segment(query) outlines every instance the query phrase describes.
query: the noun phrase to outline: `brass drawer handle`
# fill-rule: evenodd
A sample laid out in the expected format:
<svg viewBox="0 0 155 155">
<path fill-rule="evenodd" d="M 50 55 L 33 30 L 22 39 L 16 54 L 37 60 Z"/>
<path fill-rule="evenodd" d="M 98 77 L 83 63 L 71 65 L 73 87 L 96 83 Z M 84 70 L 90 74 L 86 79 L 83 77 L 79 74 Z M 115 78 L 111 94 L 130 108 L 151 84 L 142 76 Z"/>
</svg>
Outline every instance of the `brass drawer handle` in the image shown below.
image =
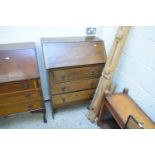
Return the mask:
<svg viewBox="0 0 155 155">
<path fill-rule="evenodd" d="M 94 70 L 93 72 L 92 70 L 91 75 L 94 76 L 95 74 Z"/>
<path fill-rule="evenodd" d="M 61 87 L 61 91 L 65 91 L 65 89 L 66 89 L 64 84 L 62 84 Z"/>
<path fill-rule="evenodd" d="M 95 83 L 93 81 L 91 84 L 91 87 L 95 87 Z"/>
<path fill-rule="evenodd" d="M 28 89 L 29 88 L 29 84 L 28 83 L 24 83 L 23 86 L 24 89 Z"/>
<path fill-rule="evenodd" d="M 65 75 L 62 75 L 61 78 L 63 81 L 65 79 Z"/>
<path fill-rule="evenodd" d="M 31 104 L 27 106 L 29 107 L 27 108 L 32 108 L 34 106 Z"/>
<path fill-rule="evenodd" d="M 28 111 L 32 111 L 33 109 L 33 105 L 29 106 L 28 107 Z"/>
<path fill-rule="evenodd" d="M 26 92 L 25 97 L 32 97 L 32 94 L 31 93 L 27 93 Z"/>
<path fill-rule="evenodd" d="M 63 102 L 65 102 L 65 98 L 63 97 L 61 98 Z"/>
</svg>

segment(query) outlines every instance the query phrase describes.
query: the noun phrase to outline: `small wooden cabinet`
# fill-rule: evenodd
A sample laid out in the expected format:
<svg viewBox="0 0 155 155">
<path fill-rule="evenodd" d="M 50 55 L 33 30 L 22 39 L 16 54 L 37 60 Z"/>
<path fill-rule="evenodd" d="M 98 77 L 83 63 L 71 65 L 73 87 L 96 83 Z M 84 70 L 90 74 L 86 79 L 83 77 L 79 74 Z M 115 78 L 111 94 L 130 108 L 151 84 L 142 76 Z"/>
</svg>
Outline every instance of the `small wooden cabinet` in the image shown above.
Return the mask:
<svg viewBox="0 0 155 155">
<path fill-rule="evenodd" d="M 41 89 L 40 80 L 37 64 L 36 55 L 36 51 L 35 44 L 33 43 L 17 43 L 15 44 L 6 44 L 0 45 L 0 116 L 5 116 L 17 113 L 30 111 L 33 112 L 43 112 L 44 114 L 44 120 L 46 123 L 45 111 L 42 93 Z"/>
<path fill-rule="evenodd" d="M 93 96 L 106 61 L 106 56 L 105 49 L 103 41 L 95 37 L 70 37 L 68 38 L 45 38 L 41 39 L 44 56 L 46 68 L 48 70 L 49 82 L 51 94 L 51 103 L 53 108 L 62 107 L 60 106 L 70 105 L 84 101 L 91 100 Z"/>
</svg>

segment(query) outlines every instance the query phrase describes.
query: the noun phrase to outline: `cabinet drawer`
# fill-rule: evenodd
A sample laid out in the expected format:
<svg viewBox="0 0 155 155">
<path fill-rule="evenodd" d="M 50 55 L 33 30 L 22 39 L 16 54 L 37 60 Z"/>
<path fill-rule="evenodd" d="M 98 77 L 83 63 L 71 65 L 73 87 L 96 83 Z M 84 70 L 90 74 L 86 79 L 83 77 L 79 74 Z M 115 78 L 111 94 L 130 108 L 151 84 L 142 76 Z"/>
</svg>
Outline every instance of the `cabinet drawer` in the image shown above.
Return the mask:
<svg viewBox="0 0 155 155">
<path fill-rule="evenodd" d="M 95 78 L 91 79 L 80 79 L 82 80 L 68 82 L 56 84 L 51 85 L 51 91 L 52 95 L 57 94 L 59 94 L 64 93 L 77 91 L 89 89 L 96 88 L 99 81 L 99 78 Z"/>
<path fill-rule="evenodd" d="M 40 100 L 35 100 L 37 101 L 29 102 L 23 102 L 10 105 L 1 105 L 0 103 L 0 116 L 5 116 L 16 113 L 23 112 L 32 111 L 43 108 L 43 102 Z"/>
<path fill-rule="evenodd" d="M 77 92 L 64 94 L 58 95 L 56 95 L 52 96 L 52 103 L 54 108 L 57 107 L 65 105 L 72 104 L 74 102 L 76 102 L 88 100 L 92 99 L 95 91 L 97 89 L 89 89 L 91 90 L 86 90 Z"/>
<path fill-rule="evenodd" d="M 3 104 L 8 105 L 21 102 L 26 101 L 37 100 L 42 98 L 41 90 L 40 89 L 36 89 L 36 90 L 25 91 L 12 93 L 0 94 L 0 104 Z"/>
<path fill-rule="evenodd" d="M 33 89 L 37 89 L 35 88 L 39 87 L 39 83 L 38 80 L 26 80 L 22 81 L 14 82 L 4 83 L 0 83 L 0 94 L 5 93 L 13 92 L 18 91 Z"/>
<path fill-rule="evenodd" d="M 102 69 L 103 71 L 104 64 L 101 64 L 97 65 L 93 65 L 85 67 L 72 68 L 62 69 L 52 69 L 50 70 L 51 74 L 49 75 L 53 76 L 49 79 L 52 80 L 53 78 L 54 82 L 55 83 L 60 83 L 68 81 L 77 80 L 81 79 L 82 78 L 96 77 L 100 77 L 101 75 Z"/>
</svg>

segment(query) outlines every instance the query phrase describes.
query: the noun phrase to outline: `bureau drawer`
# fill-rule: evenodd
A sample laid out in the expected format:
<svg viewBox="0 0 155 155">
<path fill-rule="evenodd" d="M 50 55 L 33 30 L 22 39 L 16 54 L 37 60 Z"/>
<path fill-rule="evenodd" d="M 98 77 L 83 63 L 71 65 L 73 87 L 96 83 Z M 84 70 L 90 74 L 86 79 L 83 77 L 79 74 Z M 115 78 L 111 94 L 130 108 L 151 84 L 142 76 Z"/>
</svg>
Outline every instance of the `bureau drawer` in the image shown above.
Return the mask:
<svg viewBox="0 0 155 155">
<path fill-rule="evenodd" d="M 57 94 L 71 92 L 83 90 L 89 89 L 96 88 L 99 81 L 99 78 L 94 78 L 90 79 L 83 79 L 76 81 L 72 81 L 63 83 L 55 84 L 51 85 L 51 91 L 52 95 Z"/>
<path fill-rule="evenodd" d="M 72 104 L 74 102 L 76 102 L 88 100 L 92 99 L 95 91 L 97 89 L 89 89 L 91 90 L 86 90 L 77 92 L 64 94 L 58 95 L 56 95 L 52 96 L 52 103 L 54 108 L 57 107 L 65 105 Z"/>
<path fill-rule="evenodd" d="M 41 90 L 39 89 L 34 89 L 36 90 L 25 91 L 12 93 L 0 94 L 0 104 L 4 104 L 5 105 L 17 103 L 25 101 L 37 100 L 42 98 Z"/>
<path fill-rule="evenodd" d="M 39 81 L 37 80 L 26 80 L 22 81 L 13 82 L 5 83 L 0 83 L 0 94 L 2 93 L 6 93 L 18 91 L 33 89 L 37 89 L 35 88 L 39 87 Z"/>
<path fill-rule="evenodd" d="M 60 83 L 68 81 L 77 80 L 81 79 L 82 78 L 96 77 L 100 77 L 101 75 L 102 69 L 103 71 L 104 64 L 101 64 L 97 65 L 93 65 L 85 67 L 68 68 L 64 69 L 52 69 L 50 70 L 51 74 L 50 74 L 51 76 L 50 80 L 54 80 L 54 83 Z"/>
<path fill-rule="evenodd" d="M 43 104 L 42 100 L 35 100 L 37 101 L 27 102 L 23 102 L 10 105 L 1 105 L 0 103 L 0 116 L 5 116 L 16 113 L 23 112 L 32 111 L 43 108 Z"/>
</svg>

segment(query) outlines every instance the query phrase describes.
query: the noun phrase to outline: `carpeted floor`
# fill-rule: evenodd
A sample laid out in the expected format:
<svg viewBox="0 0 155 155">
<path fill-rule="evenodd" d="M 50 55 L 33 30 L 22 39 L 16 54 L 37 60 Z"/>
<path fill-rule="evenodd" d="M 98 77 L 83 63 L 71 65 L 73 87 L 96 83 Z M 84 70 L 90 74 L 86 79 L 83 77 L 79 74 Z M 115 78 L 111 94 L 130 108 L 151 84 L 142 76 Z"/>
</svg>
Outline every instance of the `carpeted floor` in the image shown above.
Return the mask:
<svg viewBox="0 0 155 155">
<path fill-rule="evenodd" d="M 3 129 L 96 129 L 99 127 L 95 124 L 90 123 L 87 119 L 87 115 L 88 113 L 87 106 L 90 104 L 88 103 L 77 105 L 71 106 L 57 109 L 54 114 L 54 119 L 53 121 L 49 102 L 46 102 L 47 116 L 47 123 L 44 123 L 43 120 L 42 113 L 22 113 L 10 116 L 3 118 L 0 119 L 0 128 Z M 104 128 L 114 128 L 110 126 L 116 123 L 113 122 L 108 124 L 107 121 L 104 126 Z"/>
</svg>

